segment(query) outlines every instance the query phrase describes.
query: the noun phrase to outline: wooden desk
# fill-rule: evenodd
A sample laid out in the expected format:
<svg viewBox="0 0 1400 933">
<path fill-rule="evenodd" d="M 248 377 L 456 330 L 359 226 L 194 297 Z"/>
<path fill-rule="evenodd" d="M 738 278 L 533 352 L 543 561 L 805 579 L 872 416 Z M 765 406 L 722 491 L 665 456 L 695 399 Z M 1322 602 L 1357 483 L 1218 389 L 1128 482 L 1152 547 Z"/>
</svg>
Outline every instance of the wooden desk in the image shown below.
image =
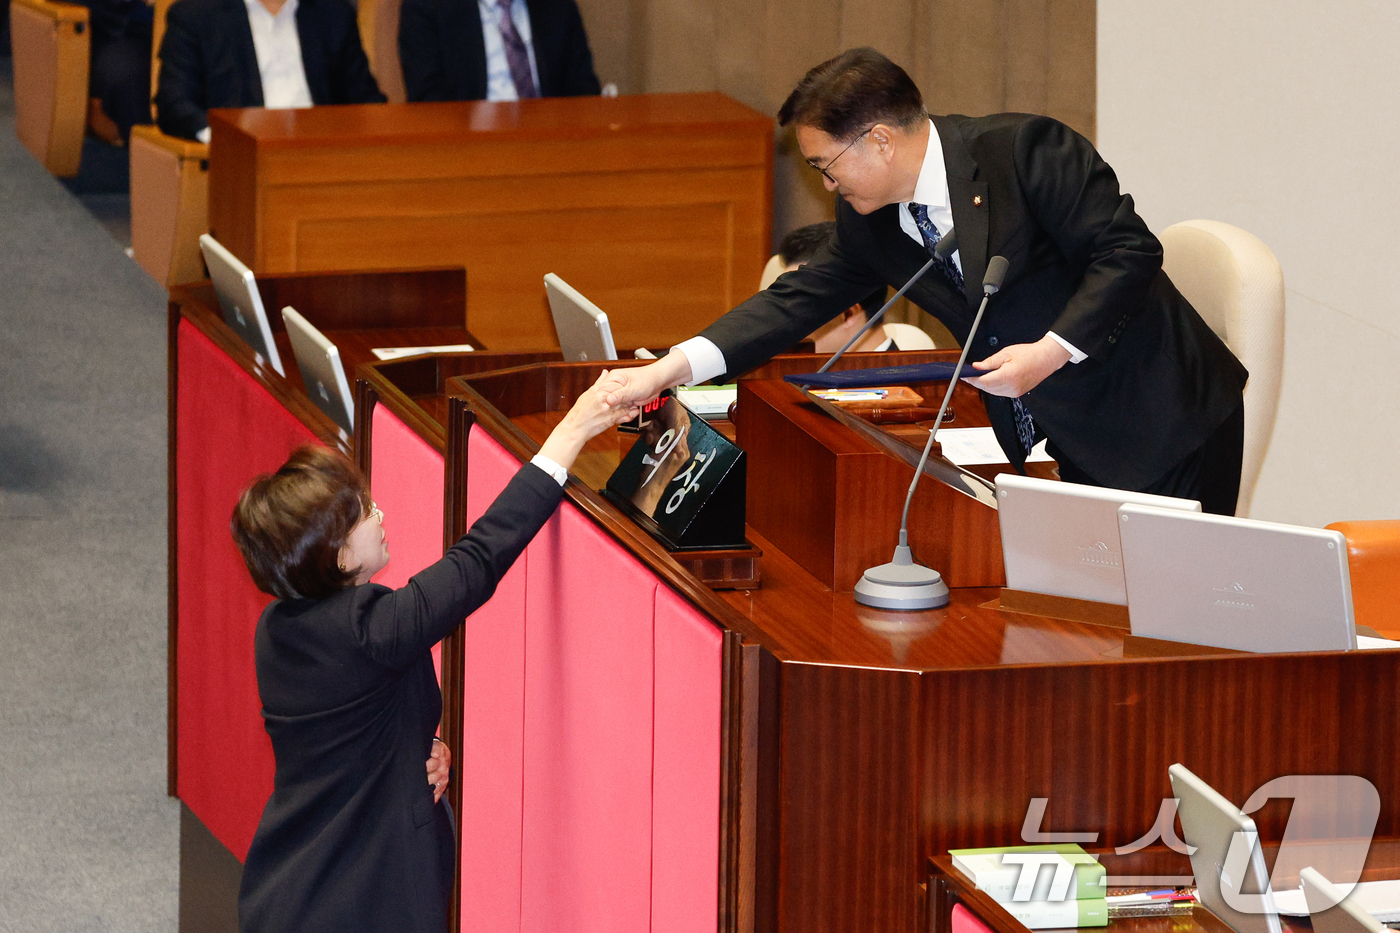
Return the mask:
<svg viewBox="0 0 1400 933">
<path fill-rule="evenodd" d="M 543 274 L 555 271 L 609 314 L 618 346 L 666 346 L 692 335 L 752 293 L 770 249 L 773 120 L 717 93 L 533 100 L 520 103 L 455 103 L 321 107 L 301 110 L 212 110 L 209 219 L 213 234 L 258 272 L 466 266 L 474 331 L 494 350 L 535 349 L 557 346 L 542 284 Z"/>
<path fill-rule="evenodd" d="M 602 438 L 580 459 L 569 497 L 722 627 L 744 639 L 739 662 L 724 669 L 726 743 L 721 769 L 733 783 L 723 806 L 726 845 L 721 854 L 720 929 L 802 931 L 917 930 L 928 910 L 921 887 L 924 859 L 952 848 L 1018 841 L 1031 798 L 1049 798 L 1043 831 L 1097 831 L 1101 846 L 1127 845 L 1148 832 L 1169 789 L 1167 767 L 1181 761 L 1232 799 L 1243 799 L 1266 780 L 1288 773 L 1358 774 L 1375 783 L 1383 801 L 1377 835 L 1400 835 L 1400 651 L 1332 654 L 1137 657 L 1123 630 L 999 611 L 993 589 L 957 589 L 948 608 L 920 613 L 871 611 L 817 580 L 751 528 L 749 537 L 764 550 L 763 589 L 720 594 L 696 592 L 659 548 L 595 494 L 617 460 L 617 442 Z M 560 417 L 560 393 L 532 389 L 545 374 L 519 371 L 515 394 L 505 391 L 500 373 L 448 381 L 476 409 L 480 425 L 526 456 Z M 1259 819 L 1262 833 L 1281 833 L 1279 814 Z M 544 367 L 556 388 L 564 384 L 560 365 Z M 572 384 L 585 386 L 595 371 L 579 370 Z M 532 409 L 528 399 L 544 399 L 545 410 Z M 1352 726 L 1367 723 L 1364 738 Z"/>
</svg>

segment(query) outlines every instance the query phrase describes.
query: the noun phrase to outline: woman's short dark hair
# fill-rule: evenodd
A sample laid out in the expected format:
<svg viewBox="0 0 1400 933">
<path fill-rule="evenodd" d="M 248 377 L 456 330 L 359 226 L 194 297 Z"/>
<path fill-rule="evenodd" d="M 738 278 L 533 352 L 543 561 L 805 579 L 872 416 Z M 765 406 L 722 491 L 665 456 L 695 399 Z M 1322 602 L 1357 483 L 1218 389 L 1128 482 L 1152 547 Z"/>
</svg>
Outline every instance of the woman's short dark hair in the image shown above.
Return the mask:
<svg viewBox="0 0 1400 933">
<path fill-rule="evenodd" d="M 927 116 L 920 91 L 904 70 L 874 49 L 856 47 L 810 69 L 779 109 L 778 120 L 784 126 L 794 123 L 813 127 L 840 141 L 849 140 L 877 123 L 906 128 Z"/>
<path fill-rule="evenodd" d="M 307 445 L 297 449 L 278 471 L 257 477 L 241 496 L 231 518 L 233 538 L 258 589 L 281 598 L 326 598 L 354 583 L 357 568 L 341 569 L 338 555 L 356 525 L 372 508 L 366 479 L 350 460 L 324 446 Z"/>
</svg>

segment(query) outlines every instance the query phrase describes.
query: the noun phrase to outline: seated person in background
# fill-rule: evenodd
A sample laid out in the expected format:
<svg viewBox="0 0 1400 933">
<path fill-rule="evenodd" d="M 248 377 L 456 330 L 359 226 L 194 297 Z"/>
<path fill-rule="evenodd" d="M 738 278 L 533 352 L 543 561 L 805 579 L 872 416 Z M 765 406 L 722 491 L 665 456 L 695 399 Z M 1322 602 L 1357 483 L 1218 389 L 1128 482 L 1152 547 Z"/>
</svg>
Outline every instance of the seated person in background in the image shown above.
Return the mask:
<svg viewBox="0 0 1400 933">
<path fill-rule="evenodd" d="M 770 278 L 767 269 L 759 288 L 766 289 L 780 275 L 794 270 L 812 260 L 831 240 L 835 231 L 835 222 L 828 221 L 797 228 L 786 235 L 780 244 L 777 256 L 781 267 Z M 886 301 L 887 289 L 882 286 L 810 335 L 817 353 L 833 353 L 842 348 L 867 322 L 870 316 L 879 310 Z M 901 348 L 894 337 L 887 335 L 883 328 L 877 325 L 847 352 L 878 352 L 917 348 Z"/>
<path fill-rule="evenodd" d="M 207 110 L 219 107 L 293 108 L 327 104 L 380 103 L 386 100 L 372 76 L 361 43 L 354 7 L 345 0 L 180 0 L 170 7 L 160 53 L 161 65 L 156 100 L 159 127 L 166 134 L 208 142 Z"/>
<path fill-rule="evenodd" d="M 403 0 L 400 13 L 399 50 L 408 101 L 510 101 L 541 97 L 598 95 L 600 91 L 581 15 L 574 0 L 505 0 Z"/>
<path fill-rule="evenodd" d="M 102 112 L 114 125 L 123 144 L 129 139 L 132 125 L 150 123 L 150 71 L 153 17 L 152 7 L 144 0 L 79 0 L 90 10 L 90 59 L 89 94 L 100 101 Z"/>
</svg>

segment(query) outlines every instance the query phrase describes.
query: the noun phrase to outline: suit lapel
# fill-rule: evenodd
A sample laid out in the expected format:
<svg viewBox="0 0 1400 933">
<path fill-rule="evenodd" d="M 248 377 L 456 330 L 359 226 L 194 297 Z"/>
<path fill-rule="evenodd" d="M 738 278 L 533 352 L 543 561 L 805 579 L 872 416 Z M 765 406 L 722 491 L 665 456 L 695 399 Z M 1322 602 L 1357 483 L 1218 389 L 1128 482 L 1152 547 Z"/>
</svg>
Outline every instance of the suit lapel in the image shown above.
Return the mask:
<svg viewBox="0 0 1400 933">
<path fill-rule="evenodd" d="M 323 44 L 324 29 L 317 28 L 314 4 L 306 0 L 299 0 L 296 15 L 297 28 L 304 72 L 313 103 L 320 105 L 333 103 L 328 82 L 329 70 L 326 50 Z"/>
<path fill-rule="evenodd" d="M 968 150 L 958 125 L 947 117 L 934 116 L 933 120 L 942 146 L 951 204 L 969 307 L 975 310 L 981 298 L 981 284 L 986 272 L 989 228 L 988 219 L 987 184 L 977 180 L 978 167 Z"/>
<path fill-rule="evenodd" d="M 264 102 L 260 73 L 247 9 L 243 0 L 229 0 L 223 6 L 229 36 L 234 37 L 233 44 L 241 79 L 248 92 L 243 98 L 252 102 L 246 106 L 263 106 Z"/>
</svg>

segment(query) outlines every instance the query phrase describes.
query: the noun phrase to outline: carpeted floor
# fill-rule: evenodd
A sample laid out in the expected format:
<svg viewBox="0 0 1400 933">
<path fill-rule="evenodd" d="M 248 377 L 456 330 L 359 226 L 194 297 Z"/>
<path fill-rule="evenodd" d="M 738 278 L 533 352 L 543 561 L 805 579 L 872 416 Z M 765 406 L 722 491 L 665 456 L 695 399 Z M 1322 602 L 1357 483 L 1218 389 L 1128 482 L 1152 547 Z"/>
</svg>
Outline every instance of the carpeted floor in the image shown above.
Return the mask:
<svg viewBox="0 0 1400 933">
<path fill-rule="evenodd" d="M 0 569 L 0 932 L 174 931 L 177 911 L 178 804 L 165 795 L 166 654 L 165 295 L 66 187 L 52 178 L 25 152 L 15 135 L 8 59 L 0 59 Z"/>
</svg>

